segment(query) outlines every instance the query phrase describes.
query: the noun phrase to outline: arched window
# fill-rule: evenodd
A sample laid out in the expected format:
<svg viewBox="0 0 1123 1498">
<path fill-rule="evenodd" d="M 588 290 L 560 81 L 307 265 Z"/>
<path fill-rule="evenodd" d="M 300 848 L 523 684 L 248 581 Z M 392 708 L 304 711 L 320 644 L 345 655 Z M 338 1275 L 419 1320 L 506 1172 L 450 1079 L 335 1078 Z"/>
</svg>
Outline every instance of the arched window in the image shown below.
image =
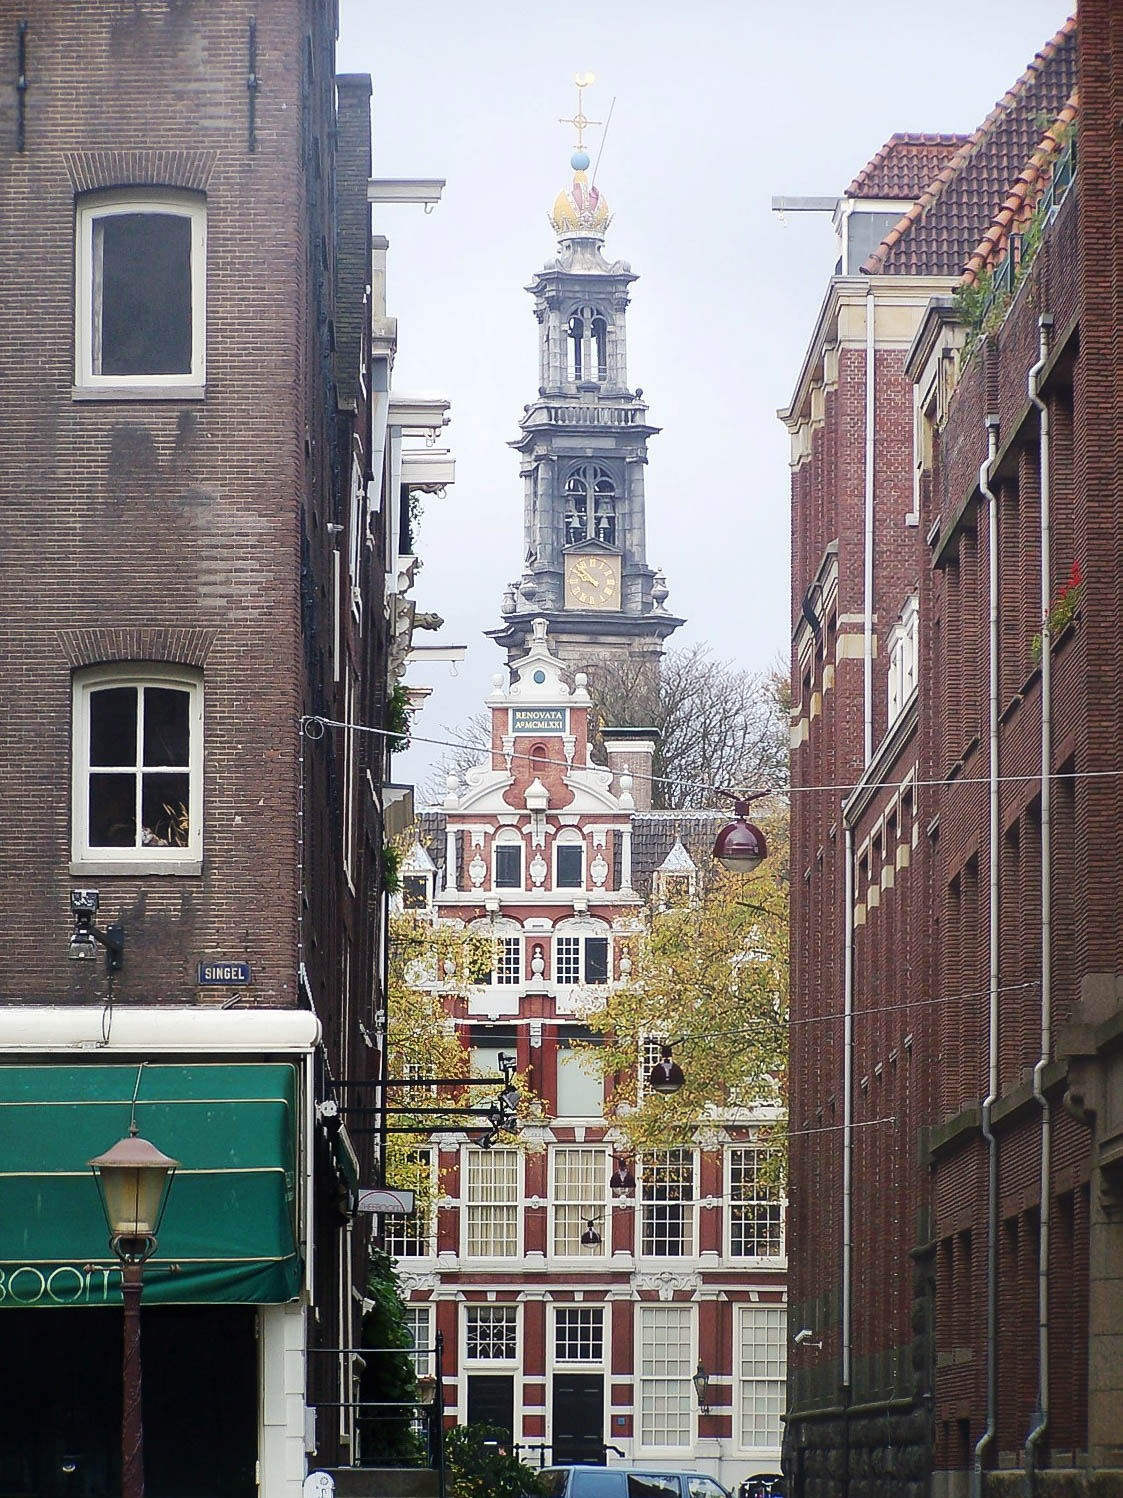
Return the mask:
<svg viewBox="0 0 1123 1498">
<path fill-rule="evenodd" d="M 582 306 L 573 311 L 567 325 L 567 376 L 570 381 L 605 381 L 609 378 L 608 361 L 608 319 L 604 312 L 592 306 Z"/>
<path fill-rule="evenodd" d="M 570 319 L 568 326 L 567 351 L 568 359 L 568 378 L 572 381 L 581 381 L 584 377 L 584 355 L 585 321 L 581 313 L 575 313 Z"/>
<path fill-rule="evenodd" d="M 582 465 L 571 472 L 565 483 L 565 545 L 572 545 L 592 538 L 611 546 L 617 542 L 616 485 L 608 471 L 598 465 Z"/>
<path fill-rule="evenodd" d="M 590 364 L 590 372 L 595 371 L 595 378 L 599 381 L 605 381 L 608 375 L 607 352 L 607 322 L 603 314 L 597 312 L 591 320 L 592 350 L 596 360 Z"/>
</svg>

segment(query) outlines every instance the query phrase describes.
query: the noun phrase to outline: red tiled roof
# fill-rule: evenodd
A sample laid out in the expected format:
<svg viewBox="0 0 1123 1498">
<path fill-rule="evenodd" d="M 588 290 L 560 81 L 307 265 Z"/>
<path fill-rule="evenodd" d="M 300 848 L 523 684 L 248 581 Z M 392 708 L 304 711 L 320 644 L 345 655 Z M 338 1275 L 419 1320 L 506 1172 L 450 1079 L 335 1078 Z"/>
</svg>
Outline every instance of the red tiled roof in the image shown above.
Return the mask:
<svg viewBox="0 0 1123 1498">
<path fill-rule="evenodd" d="M 852 197 L 911 201 L 919 195 L 955 151 L 969 140 L 969 136 L 949 134 L 915 134 L 899 133 L 892 136 L 857 175 L 846 190 L 845 196 Z"/>
<path fill-rule="evenodd" d="M 1003 258 L 1011 230 L 1031 217 L 1051 174 L 1054 161 L 1062 146 L 1066 132 L 1078 117 L 1079 89 L 1074 89 L 1067 103 L 1032 154 L 976 249 L 968 260 L 960 283 L 969 286 L 976 282 L 980 273 Z"/>
<path fill-rule="evenodd" d="M 1076 85 L 1076 17 L 1071 17 L 1045 46 L 972 135 L 942 167 L 862 267 L 867 273 L 958 276 L 980 241 L 980 235 L 999 213 L 1018 175 L 1041 140 L 1041 117 L 1056 120 Z"/>
</svg>

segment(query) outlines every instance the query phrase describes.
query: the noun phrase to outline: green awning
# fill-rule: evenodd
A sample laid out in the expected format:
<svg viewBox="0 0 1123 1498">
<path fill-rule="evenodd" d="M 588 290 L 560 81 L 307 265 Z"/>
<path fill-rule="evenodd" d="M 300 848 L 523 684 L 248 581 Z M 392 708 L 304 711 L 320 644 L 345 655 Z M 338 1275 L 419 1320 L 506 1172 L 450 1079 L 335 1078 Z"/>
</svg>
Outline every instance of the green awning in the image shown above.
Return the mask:
<svg viewBox="0 0 1123 1498">
<path fill-rule="evenodd" d="M 87 1162 L 128 1134 L 134 1090 L 138 1132 L 180 1163 L 171 1186 L 157 1252 L 146 1266 L 142 1299 L 151 1303 L 284 1302 L 299 1294 L 302 1269 L 295 1239 L 297 1068 L 292 1063 L 0 1066 L 0 1307 L 120 1303 L 120 1276 L 110 1249 L 99 1194 Z"/>
</svg>

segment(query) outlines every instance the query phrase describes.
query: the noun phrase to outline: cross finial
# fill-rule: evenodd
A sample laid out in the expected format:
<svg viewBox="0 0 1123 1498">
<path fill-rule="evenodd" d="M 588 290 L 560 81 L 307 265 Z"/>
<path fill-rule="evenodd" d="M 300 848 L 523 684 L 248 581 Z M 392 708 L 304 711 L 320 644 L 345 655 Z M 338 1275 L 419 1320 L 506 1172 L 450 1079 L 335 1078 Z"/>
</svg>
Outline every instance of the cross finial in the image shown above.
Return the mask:
<svg viewBox="0 0 1123 1498">
<path fill-rule="evenodd" d="M 581 73 L 576 75 L 574 81 L 577 88 L 577 112 L 572 118 L 560 118 L 558 122 L 573 125 L 578 135 L 576 145 L 578 150 L 583 150 L 585 145 L 583 137 L 585 129 L 591 126 L 598 126 L 601 122 L 589 119 L 583 112 L 583 91 L 595 82 L 595 75 L 591 73 Z"/>
</svg>

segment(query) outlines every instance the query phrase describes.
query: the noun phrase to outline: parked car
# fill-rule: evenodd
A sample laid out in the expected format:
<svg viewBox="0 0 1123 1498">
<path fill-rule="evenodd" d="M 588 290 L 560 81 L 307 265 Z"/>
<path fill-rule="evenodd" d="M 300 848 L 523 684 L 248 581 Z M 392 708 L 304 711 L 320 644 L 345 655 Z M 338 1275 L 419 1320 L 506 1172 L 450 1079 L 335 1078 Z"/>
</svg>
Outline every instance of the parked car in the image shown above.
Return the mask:
<svg viewBox="0 0 1123 1498">
<path fill-rule="evenodd" d="M 558 1466 L 546 1468 L 540 1473 L 544 1491 L 550 1498 L 731 1498 L 727 1488 L 706 1473 L 612 1467 L 587 1466 Z"/>
<path fill-rule="evenodd" d="M 738 1488 L 738 1498 L 783 1498 L 783 1475 L 775 1473 L 760 1473 L 744 1479 Z"/>
</svg>

